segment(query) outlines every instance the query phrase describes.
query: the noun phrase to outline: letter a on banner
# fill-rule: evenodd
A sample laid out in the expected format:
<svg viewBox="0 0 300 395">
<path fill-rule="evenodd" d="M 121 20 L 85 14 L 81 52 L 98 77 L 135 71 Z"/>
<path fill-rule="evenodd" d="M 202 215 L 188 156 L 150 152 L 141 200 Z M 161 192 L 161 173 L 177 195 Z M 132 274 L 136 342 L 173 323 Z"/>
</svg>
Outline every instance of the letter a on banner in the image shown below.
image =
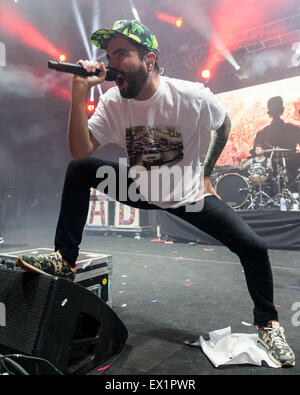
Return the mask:
<svg viewBox="0 0 300 395">
<path fill-rule="evenodd" d="M 95 198 L 90 202 L 89 206 L 89 210 L 86 224 L 86 228 L 88 229 L 92 229 L 96 230 L 99 229 L 103 229 L 104 227 L 108 227 L 108 201 L 106 200 L 100 200 L 100 198 L 105 196 L 93 188 L 90 196 Z"/>
</svg>

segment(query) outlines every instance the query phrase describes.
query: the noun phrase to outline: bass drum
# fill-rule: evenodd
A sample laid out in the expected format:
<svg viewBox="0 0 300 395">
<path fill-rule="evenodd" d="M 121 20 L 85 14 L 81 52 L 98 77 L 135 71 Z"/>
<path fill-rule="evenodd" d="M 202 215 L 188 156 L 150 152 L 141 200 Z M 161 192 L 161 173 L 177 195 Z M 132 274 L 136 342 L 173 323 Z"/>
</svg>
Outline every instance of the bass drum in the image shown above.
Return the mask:
<svg viewBox="0 0 300 395">
<path fill-rule="evenodd" d="M 221 198 L 227 204 L 234 209 L 241 208 L 247 201 L 250 194 L 250 188 L 249 183 L 247 178 L 237 173 L 228 173 L 221 176 L 217 179 L 215 189 L 217 193 Z"/>
</svg>

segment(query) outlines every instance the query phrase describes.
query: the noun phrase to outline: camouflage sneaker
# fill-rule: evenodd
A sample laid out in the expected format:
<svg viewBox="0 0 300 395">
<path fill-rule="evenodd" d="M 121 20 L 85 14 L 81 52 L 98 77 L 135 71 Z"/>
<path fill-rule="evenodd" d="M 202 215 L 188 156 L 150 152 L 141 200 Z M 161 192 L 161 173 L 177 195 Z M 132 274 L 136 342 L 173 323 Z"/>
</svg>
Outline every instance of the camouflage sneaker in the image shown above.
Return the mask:
<svg viewBox="0 0 300 395">
<path fill-rule="evenodd" d="M 76 268 L 72 268 L 63 258 L 59 251 L 48 254 L 35 256 L 19 256 L 16 263 L 20 267 L 24 270 L 27 271 L 56 276 L 61 277 L 70 281 L 74 280 L 76 273 Z"/>
<path fill-rule="evenodd" d="M 290 367 L 295 365 L 295 356 L 292 350 L 286 341 L 284 333 L 284 328 L 276 321 L 270 321 L 266 326 L 258 330 L 258 341 L 267 349 L 268 355 L 273 362 L 278 365 L 284 367 Z"/>
</svg>

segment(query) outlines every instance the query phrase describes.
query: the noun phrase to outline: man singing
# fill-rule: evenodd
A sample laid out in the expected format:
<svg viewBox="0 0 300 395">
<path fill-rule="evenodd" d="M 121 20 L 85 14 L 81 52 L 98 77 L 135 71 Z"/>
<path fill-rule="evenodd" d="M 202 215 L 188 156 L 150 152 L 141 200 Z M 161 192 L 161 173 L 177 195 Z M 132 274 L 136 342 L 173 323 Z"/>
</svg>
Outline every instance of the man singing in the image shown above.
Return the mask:
<svg viewBox="0 0 300 395">
<path fill-rule="evenodd" d="M 113 169 L 116 176 L 115 188 L 103 188 L 104 193 L 114 189 L 114 198 L 126 204 L 143 209 L 164 209 L 181 218 L 220 241 L 238 256 L 244 269 L 247 287 L 254 304 L 254 324 L 258 326 L 258 339 L 267 349 L 271 359 L 281 366 L 294 366 L 295 356 L 285 339 L 284 331 L 278 320 L 278 315 L 273 302 L 273 283 L 271 267 L 265 243 L 232 209 L 220 200 L 211 184 L 210 175 L 227 141 L 230 130 L 230 120 L 210 90 L 201 84 L 161 76 L 158 61 L 159 50 L 155 35 L 145 26 L 136 21 L 123 20 L 115 22 L 113 28 L 97 30 L 92 36 L 92 43 L 107 52 L 108 67 L 117 70 L 116 85 L 101 96 L 95 114 L 89 120 L 85 108 L 90 89 L 105 80 L 106 68 L 103 63 L 79 60 L 80 64 L 89 72 L 100 70 L 99 76 L 84 77 L 77 75 L 73 76 L 72 99 L 69 123 L 69 139 L 70 151 L 74 159 L 69 165 L 66 174 L 59 217 L 55 237 L 55 253 L 36 257 L 20 256 L 17 264 L 25 270 L 54 275 L 73 280 L 76 273 L 76 261 L 89 208 L 90 188 L 105 184 L 103 168 Z M 120 185 L 120 180 L 127 176 L 128 189 L 132 189 L 139 168 L 141 178 L 150 173 L 154 175 L 163 168 L 173 170 L 175 166 L 180 178 L 172 181 L 167 189 L 160 182 L 153 187 L 160 191 L 147 189 L 145 184 L 139 184 L 139 199 L 135 198 L 138 194 L 125 194 Z M 128 167 L 90 157 L 97 149 L 103 149 L 108 142 L 119 145 L 125 151 Z M 202 166 L 200 158 L 201 127 L 214 131 L 206 157 Z"/>
</svg>

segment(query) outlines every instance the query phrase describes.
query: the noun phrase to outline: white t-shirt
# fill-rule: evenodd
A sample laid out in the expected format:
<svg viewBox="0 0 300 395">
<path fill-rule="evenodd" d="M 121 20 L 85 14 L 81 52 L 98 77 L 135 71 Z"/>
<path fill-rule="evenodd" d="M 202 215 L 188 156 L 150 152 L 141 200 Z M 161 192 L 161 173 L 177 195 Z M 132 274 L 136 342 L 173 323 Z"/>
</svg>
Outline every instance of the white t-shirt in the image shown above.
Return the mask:
<svg viewBox="0 0 300 395">
<path fill-rule="evenodd" d="M 109 143 L 115 143 L 122 147 L 127 154 L 127 163 L 130 167 L 131 176 L 136 179 L 139 187 L 140 196 L 145 200 L 162 208 L 174 208 L 196 202 L 201 186 L 201 163 L 200 152 L 201 126 L 211 130 L 216 130 L 222 126 L 226 113 L 210 90 L 200 83 L 186 81 L 160 76 L 160 87 L 150 99 L 142 101 L 122 98 L 117 87 L 113 87 L 101 96 L 95 112 L 89 120 L 89 129 L 99 143 L 101 148 Z"/>
</svg>

